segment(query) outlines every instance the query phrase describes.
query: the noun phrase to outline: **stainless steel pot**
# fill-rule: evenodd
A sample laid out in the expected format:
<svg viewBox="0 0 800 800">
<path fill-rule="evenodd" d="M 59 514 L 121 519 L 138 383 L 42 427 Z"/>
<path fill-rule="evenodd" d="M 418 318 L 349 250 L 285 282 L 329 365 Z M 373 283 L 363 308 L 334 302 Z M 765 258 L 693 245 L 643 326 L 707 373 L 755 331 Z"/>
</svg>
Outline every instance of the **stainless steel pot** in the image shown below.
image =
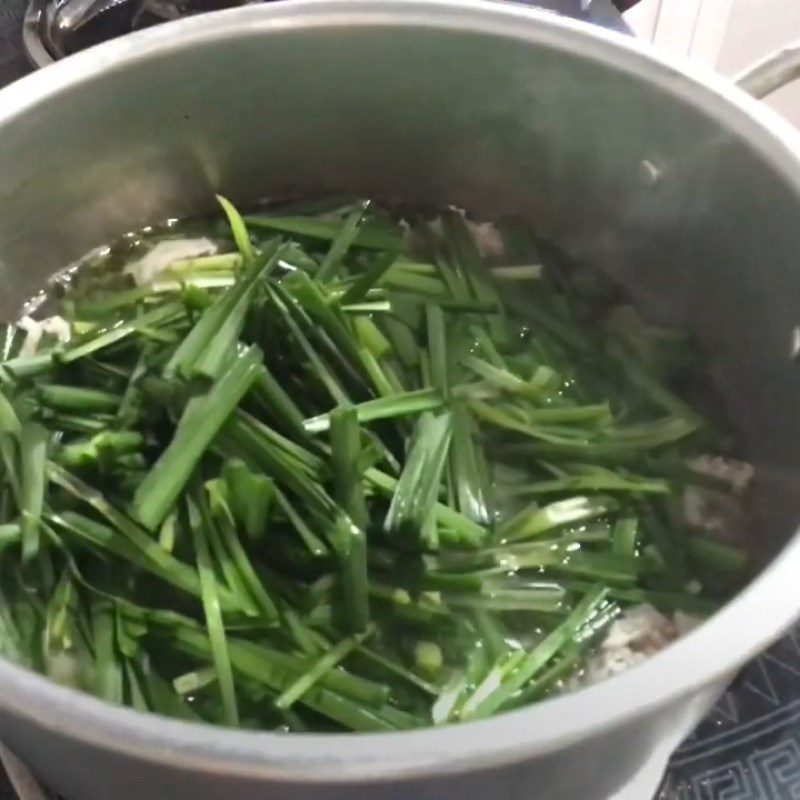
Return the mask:
<svg viewBox="0 0 800 800">
<path fill-rule="evenodd" d="M 486 217 L 511 211 L 521 213 L 574 254 L 623 280 L 650 314 L 691 328 L 714 357 L 716 374 L 761 473 L 764 516 L 753 538 L 772 561 L 753 583 L 712 620 L 651 661 L 603 684 L 492 720 L 438 730 L 363 736 L 253 734 L 184 724 L 105 705 L 5 662 L 0 663 L 0 736 L 40 774 L 72 800 L 215 798 L 305 800 L 430 798 L 592 800 L 606 797 L 627 780 L 650 754 L 677 741 L 697 721 L 737 666 L 779 634 L 800 608 L 800 544 L 794 534 L 800 511 L 795 480 L 800 462 L 800 371 L 789 362 L 794 332 L 800 317 L 800 134 L 737 89 L 698 69 L 655 57 L 635 42 L 517 7 L 466 0 L 301 0 L 195 18 L 121 39 L 37 72 L 0 93 L 0 308 L 9 317 L 55 268 L 126 230 L 161 219 L 207 211 L 213 191 L 223 191 L 242 205 L 259 198 L 336 191 L 464 206 Z"/>
</svg>

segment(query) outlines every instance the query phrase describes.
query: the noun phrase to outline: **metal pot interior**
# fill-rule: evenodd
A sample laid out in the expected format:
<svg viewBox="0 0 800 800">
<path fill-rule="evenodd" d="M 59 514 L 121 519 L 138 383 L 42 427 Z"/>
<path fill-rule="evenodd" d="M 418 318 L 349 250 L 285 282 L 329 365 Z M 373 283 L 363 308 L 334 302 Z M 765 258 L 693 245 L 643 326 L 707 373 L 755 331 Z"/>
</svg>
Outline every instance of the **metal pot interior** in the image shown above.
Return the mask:
<svg viewBox="0 0 800 800">
<path fill-rule="evenodd" d="M 723 85 L 704 85 L 608 36 L 525 12 L 493 11 L 490 5 L 412 2 L 308 2 L 238 10 L 162 27 L 76 56 L 5 91 L 0 115 L 0 313 L 10 319 L 56 270 L 94 247 L 150 222 L 207 213 L 218 190 L 245 206 L 265 198 L 315 196 L 338 192 L 436 206 L 457 205 L 486 220 L 513 213 L 559 244 L 575 258 L 619 279 L 650 318 L 691 329 L 707 352 L 731 418 L 743 434 L 746 455 L 760 467 L 760 516 L 751 531 L 753 548 L 771 556 L 790 540 L 800 515 L 795 482 L 800 458 L 800 372 L 789 357 L 798 316 L 800 231 L 800 165 L 773 117 L 759 123 L 755 105 L 725 97 Z"/>
</svg>

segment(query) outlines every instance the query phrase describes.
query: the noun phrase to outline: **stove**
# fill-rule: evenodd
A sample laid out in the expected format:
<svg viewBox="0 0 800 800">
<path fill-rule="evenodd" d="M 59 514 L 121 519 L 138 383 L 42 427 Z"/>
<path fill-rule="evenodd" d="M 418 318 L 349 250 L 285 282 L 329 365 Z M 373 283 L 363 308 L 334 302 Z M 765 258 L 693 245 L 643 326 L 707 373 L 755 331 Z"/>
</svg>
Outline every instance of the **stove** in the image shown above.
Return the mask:
<svg viewBox="0 0 800 800">
<path fill-rule="evenodd" d="M 800 629 L 799 625 L 773 647 L 746 667 L 696 730 L 675 752 L 657 753 L 641 770 L 632 783 L 611 800 L 644 800 L 655 792 L 655 800 L 800 800 Z M 31 70 L 22 46 L 22 24 L 27 0 L 0 0 L 0 87 Z M 617 9 L 625 0 L 537 0 L 534 4 L 590 22 L 623 31 L 627 29 Z M 0 760 L 6 767 L 7 776 L 0 771 L 0 800 L 47 800 L 51 797 L 13 756 L 0 746 Z"/>
<path fill-rule="evenodd" d="M 24 0 L 0 0 L 0 85 L 4 85 L 21 76 L 30 69 L 23 51 L 21 33 L 25 4 Z"/>
</svg>

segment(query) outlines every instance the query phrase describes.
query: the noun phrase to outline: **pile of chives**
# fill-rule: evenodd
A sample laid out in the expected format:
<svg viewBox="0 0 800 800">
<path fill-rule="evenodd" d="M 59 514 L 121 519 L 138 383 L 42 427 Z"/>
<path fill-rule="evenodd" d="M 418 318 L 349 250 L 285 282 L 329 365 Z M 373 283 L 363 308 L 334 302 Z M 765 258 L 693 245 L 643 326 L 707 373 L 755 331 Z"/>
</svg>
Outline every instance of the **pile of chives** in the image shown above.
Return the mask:
<svg viewBox="0 0 800 800">
<path fill-rule="evenodd" d="M 402 224 L 370 202 L 345 203 L 324 213 L 243 217 L 222 197 L 226 220 L 205 225 L 221 252 L 174 263 L 147 284 L 134 286 L 119 270 L 87 269 L 60 301 L 73 336 L 66 344 L 44 337 L 35 353 L 21 354 L 22 330 L 5 326 L 0 378 L 0 653 L 111 702 L 186 719 L 287 731 L 389 731 L 482 718 L 545 698 L 580 670 L 609 622 L 631 605 L 649 602 L 665 613 L 709 614 L 740 584 L 747 566 L 741 553 L 692 529 L 681 503 L 687 484 L 720 493 L 731 488 L 687 466 L 691 457 L 727 446 L 721 434 L 673 389 L 694 367 L 682 336 L 645 325 L 608 284 L 570 271 L 557 251 L 510 226 L 503 230 L 506 257 L 485 264 L 463 214 L 447 210 L 433 222 L 409 213 Z"/>
</svg>

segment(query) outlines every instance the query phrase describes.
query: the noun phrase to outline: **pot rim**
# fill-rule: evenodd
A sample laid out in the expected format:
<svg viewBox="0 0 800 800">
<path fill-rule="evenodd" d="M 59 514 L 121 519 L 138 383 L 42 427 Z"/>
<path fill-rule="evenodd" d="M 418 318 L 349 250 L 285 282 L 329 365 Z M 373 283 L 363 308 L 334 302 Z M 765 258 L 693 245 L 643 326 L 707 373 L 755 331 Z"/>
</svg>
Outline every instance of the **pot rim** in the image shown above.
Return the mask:
<svg viewBox="0 0 800 800">
<path fill-rule="evenodd" d="M 301 783 L 335 784 L 444 775 L 511 763 L 561 748 L 675 703 L 726 677 L 776 638 L 796 617 L 800 608 L 800 539 L 796 534 L 764 571 L 709 621 L 641 665 L 597 685 L 488 720 L 435 729 L 379 734 L 283 734 L 241 731 L 182 722 L 111 705 L 60 685 L 0 658 L 0 704 L 4 710 L 58 734 L 141 759 L 196 771 Z M 646 46 L 630 38 L 520 5 L 479 0 L 295 0 L 210 13 L 138 32 L 85 51 L 28 76 L 0 91 L 0 129 L 52 96 L 127 65 L 185 47 L 250 36 L 280 36 L 282 31 L 306 28 L 393 26 L 477 31 L 488 36 L 538 44 L 578 54 L 616 70 L 646 76 L 663 90 L 692 104 L 747 141 L 772 168 L 782 174 L 800 203 L 800 134 L 778 116 L 711 71 Z"/>
</svg>

